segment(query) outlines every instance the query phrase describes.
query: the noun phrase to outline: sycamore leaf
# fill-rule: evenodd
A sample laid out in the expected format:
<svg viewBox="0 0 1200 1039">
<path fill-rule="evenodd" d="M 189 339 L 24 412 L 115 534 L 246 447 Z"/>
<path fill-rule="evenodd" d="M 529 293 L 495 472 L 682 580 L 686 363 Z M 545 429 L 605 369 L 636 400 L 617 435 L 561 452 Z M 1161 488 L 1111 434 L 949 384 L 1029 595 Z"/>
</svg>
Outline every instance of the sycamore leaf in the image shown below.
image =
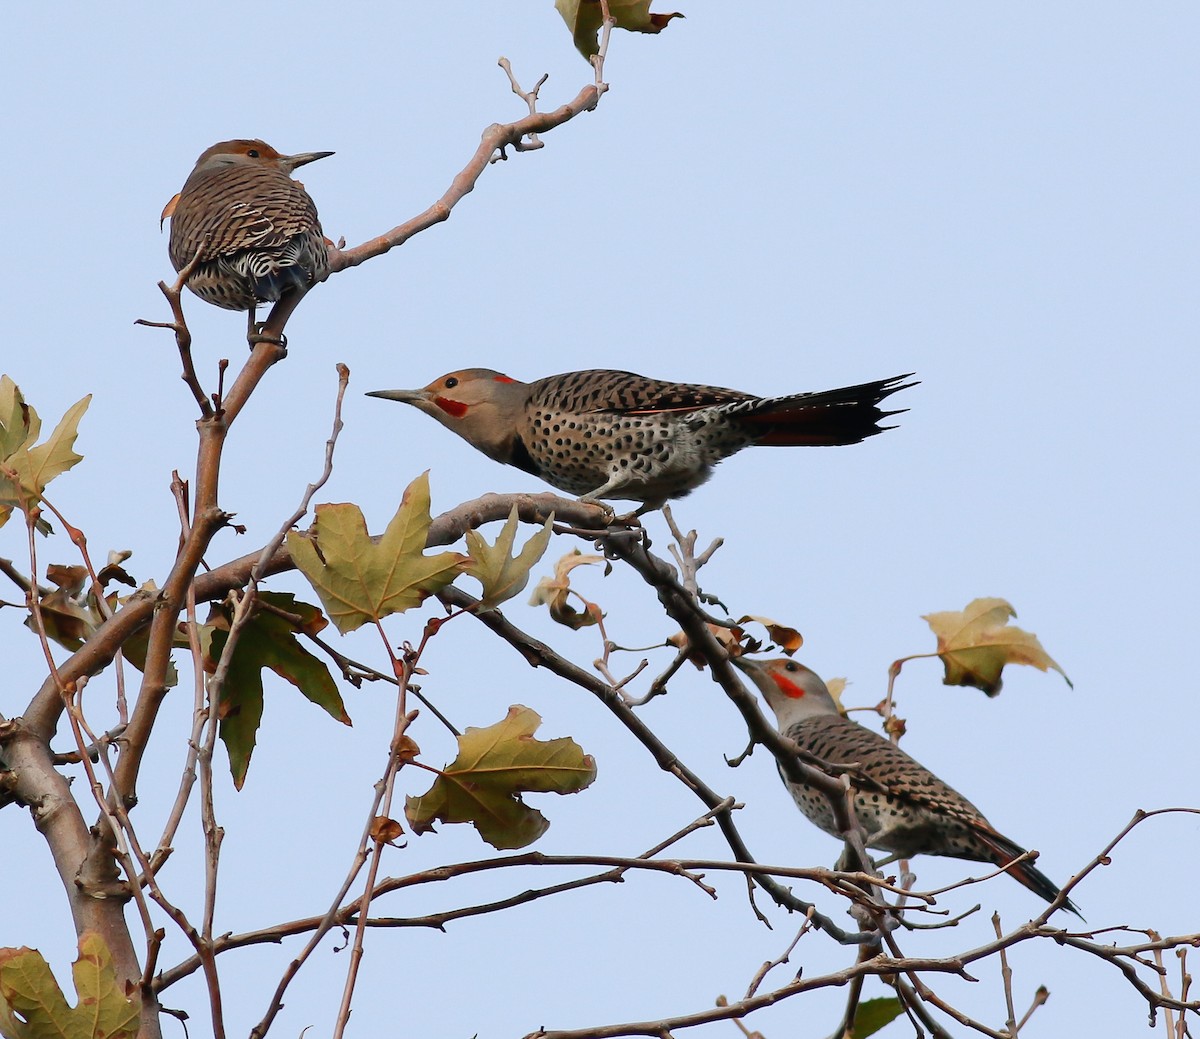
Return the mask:
<svg viewBox="0 0 1200 1039">
<path fill-rule="evenodd" d="M 46 571 L 47 580 L 59 587 L 40 599 L 38 604 L 42 624 L 49 639 L 74 653 L 104 623 L 104 616 L 97 604 L 93 588 L 87 584 L 87 571 L 84 567 L 50 564 Z M 149 633 L 149 628 L 144 628 L 129 636 L 121 646 L 122 656 L 139 670 L 144 672 Z M 119 571 L 123 584 L 133 581 L 118 565 L 111 563 L 97 574 L 102 583 Z M 179 680 L 174 662 L 168 661 L 165 677 L 167 687 L 174 687 Z M 123 601 L 114 592 L 105 597 L 111 612 L 115 612 Z M 38 624 L 31 611 L 24 621 L 25 626 L 37 634 Z M 175 646 L 188 647 L 188 639 L 178 630 L 172 642 Z M 158 590 L 151 581 L 141 589 L 144 594 L 153 595 Z M 118 557 L 122 562 L 131 553 L 122 553 Z"/>
<path fill-rule="evenodd" d="M 595 604 L 588 602 L 584 611 L 577 611 L 567 600 L 571 590 L 569 573 L 577 566 L 603 562 L 603 556 L 581 554 L 577 548 L 556 562 L 553 577 L 543 577 L 538 583 L 529 601 L 529 605 L 548 605 L 552 620 L 576 630 L 598 623 L 603 615 Z"/>
<path fill-rule="evenodd" d="M 902 1004 L 894 997 L 879 997 L 858 1003 L 851 1026 L 844 1032 L 843 1039 L 865 1039 L 879 1031 L 903 1012 Z"/>
<path fill-rule="evenodd" d="M 426 598 L 452 582 L 468 560 L 459 553 L 445 552 L 429 555 L 424 554 L 430 520 L 430 498 L 427 473 L 416 478 L 405 491 L 400 506 L 377 544 L 369 537 L 362 513 L 354 504 L 329 504 L 317 506 L 313 540 L 295 531 L 288 534 L 287 544 L 293 560 L 316 590 L 327 613 L 343 635 L 362 625 L 419 605 Z"/>
<path fill-rule="evenodd" d="M 14 508 L 30 509 L 37 505 L 47 484 L 57 476 L 71 468 L 83 458 L 73 451 L 79 421 L 86 411 L 91 398 L 87 395 L 68 410 L 45 442 L 36 445 L 42 423 L 33 408 L 26 403 L 17 386 L 8 376 L 0 376 L 0 527 L 5 523 Z M 38 528 L 44 535 L 50 531 L 49 523 L 39 519 Z"/>
<path fill-rule="evenodd" d="M 847 686 L 847 679 L 843 677 L 835 677 L 825 680 L 826 686 L 840 713 L 846 715 L 846 709 L 842 701 L 842 696 Z"/>
<path fill-rule="evenodd" d="M 486 728 L 469 727 L 459 738 L 459 755 L 442 771 L 427 794 L 406 798 L 405 814 L 415 834 L 431 831 L 434 821 L 473 824 L 482 838 L 498 850 L 514 849 L 528 846 L 545 832 L 549 823 L 541 813 L 528 807 L 521 799 L 521 791 L 569 794 L 586 788 L 596 776 L 595 761 L 570 737 L 541 742 L 532 736 L 542 721 L 535 711 L 519 705 L 510 707 L 506 719 Z"/>
<path fill-rule="evenodd" d="M 127 995 L 124 985 L 117 980 L 109 948 L 99 933 L 88 931 L 83 934 L 79 943 L 80 955 L 72 967 L 78 1002 L 75 1007 L 69 1006 L 49 966 L 38 951 L 27 948 L 0 948 L 0 1034 L 6 1039 L 131 1039 L 137 1036 L 140 1022 L 140 996 L 135 986 Z"/>
<path fill-rule="evenodd" d="M 240 632 L 219 702 L 220 736 L 226 746 L 235 788 L 242 789 L 263 713 L 262 670 L 269 669 L 297 688 L 309 701 L 324 709 L 334 719 L 348 725 L 352 724 L 328 666 L 299 643 L 294 624 L 275 613 L 257 608 Z M 214 607 L 202 637 L 205 670 L 213 673 L 227 641 L 233 610 L 220 604 Z M 260 591 L 259 601 L 287 614 L 299 615 L 301 630 L 315 633 L 325 626 L 326 620 L 316 607 L 295 599 L 292 594 Z"/>
<path fill-rule="evenodd" d="M 110 550 L 105 566 L 101 568 L 97 575 L 98 580 L 102 587 L 106 587 L 110 583 L 115 581 L 133 588 L 137 588 L 137 582 L 124 568 L 122 564 L 132 556 L 132 550 L 124 550 L 119 552 Z"/>
<path fill-rule="evenodd" d="M 738 624 L 743 624 L 749 621 L 754 621 L 766 628 L 771 639 L 786 655 L 791 656 L 803 646 L 803 636 L 795 629 L 766 617 L 750 615 L 746 615 L 739 619 Z"/>
<path fill-rule="evenodd" d="M 3 374 L 0 378 L 0 458 L 7 458 L 21 448 L 36 441 L 41 429 L 40 419 L 32 407 L 26 404 L 20 390 L 9 376 Z"/>
<path fill-rule="evenodd" d="M 518 508 L 514 505 L 494 544 L 490 545 L 476 530 L 468 530 L 465 535 L 470 559 L 466 565 L 466 573 L 478 580 L 483 587 L 482 609 L 491 609 L 520 593 L 527 585 L 531 568 L 539 561 L 547 549 L 552 531 L 553 513 L 548 517 L 544 526 L 527 541 L 519 554 L 513 557 L 512 552 L 518 525 Z"/>
<path fill-rule="evenodd" d="M 585 58 L 589 59 L 598 52 L 598 38 L 603 16 L 599 0 L 556 0 L 555 6 L 573 35 L 575 46 Z M 609 0 L 609 10 L 618 28 L 644 33 L 656 34 L 662 31 L 672 19 L 685 17 L 680 12 L 661 14 L 648 11 L 652 0 Z"/>
<path fill-rule="evenodd" d="M 731 657 L 735 658 L 761 648 L 761 643 L 749 638 L 746 645 L 742 645 L 742 639 L 748 637 L 741 627 L 732 627 L 705 622 L 709 632 Z M 708 662 L 703 653 L 693 649 L 689 637 L 684 631 L 680 630 L 667 638 L 665 644 L 687 652 L 689 661 L 698 669 L 702 670 L 708 666 Z"/>
<path fill-rule="evenodd" d="M 404 833 L 403 827 L 395 820 L 385 816 L 376 816 L 372 821 L 369 831 L 370 838 L 379 843 L 392 844 Z"/>
<path fill-rule="evenodd" d="M 141 672 L 145 672 L 149 640 L 149 625 L 128 637 L 121 646 L 122 656 Z M 126 604 L 136 597 L 158 595 L 159 590 L 154 580 L 147 580 L 131 596 L 121 597 L 114 592 L 107 597 L 110 606 L 115 613 L 117 606 Z M 178 684 L 178 671 L 173 661 L 168 661 L 164 684 L 172 688 Z M 186 647 L 190 645 L 184 628 L 181 624 L 177 629 L 172 642 L 173 646 Z M 202 641 L 205 629 L 201 626 Z"/>
<path fill-rule="evenodd" d="M 937 651 L 945 667 L 944 684 L 975 687 L 994 697 L 1001 689 L 1003 667 L 1008 664 L 1026 664 L 1045 671 L 1052 667 L 1073 687 L 1072 683 L 1060 666 L 1046 653 L 1035 635 L 1007 624 L 1017 614 L 1006 600 L 998 598 L 980 598 L 971 602 L 964 610 L 934 613 L 923 617 L 937 637 Z"/>
</svg>

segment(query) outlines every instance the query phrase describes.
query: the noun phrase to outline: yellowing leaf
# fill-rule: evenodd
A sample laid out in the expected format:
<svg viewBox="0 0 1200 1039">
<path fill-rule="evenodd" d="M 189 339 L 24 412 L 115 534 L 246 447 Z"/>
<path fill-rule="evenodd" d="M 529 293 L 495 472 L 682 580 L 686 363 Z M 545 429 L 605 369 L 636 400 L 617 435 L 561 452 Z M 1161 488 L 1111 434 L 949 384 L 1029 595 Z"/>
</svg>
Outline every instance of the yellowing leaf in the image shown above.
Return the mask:
<svg viewBox="0 0 1200 1039">
<path fill-rule="evenodd" d="M 803 636 L 795 629 L 766 617 L 750 615 L 746 615 L 739 619 L 738 624 L 743 624 L 749 621 L 754 621 L 766 628 L 771 639 L 786 655 L 790 656 L 803 646 Z"/>
<path fill-rule="evenodd" d="M 33 408 L 26 403 L 17 386 L 8 376 L 0 376 L 0 527 L 4 524 L 14 508 L 28 509 L 37 505 L 46 486 L 50 481 L 83 459 L 73 450 L 78 424 L 90 401 L 90 394 L 69 408 L 45 443 L 35 444 L 41 430 L 41 422 Z M 49 525 L 39 521 L 39 528 L 44 534 L 49 532 Z"/>
<path fill-rule="evenodd" d="M 594 604 L 588 602 L 584 611 L 578 611 L 568 602 L 568 596 L 571 591 L 569 573 L 577 566 L 603 562 L 603 557 L 598 555 L 584 555 L 577 548 L 558 560 L 555 566 L 554 576 L 541 578 L 529 601 L 529 605 L 548 605 L 551 616 L 555 621 L 576 630 L 585 626 L 596 624 L 603 616 Z"/>
<path fill-rule="evenodd" d="M 842 702 L 842 697 L 847 685 L 847 680 L 843 677 L 834 677 L 824 681 L 826 686 L 832 697 L 840 713 L 846 715 L 846 709 Z"/>
<path fill-rule="evenodd" d="M 78 1004 L 70 1007 L 48 965 L 39 952 L 30 948 L 0 949 L 0 1034 L 9 1039 L 135 1039 L 140 1023 L 140 996 L 135 985 L 127 996 L 124 986 L 117 980 L 110 952 L 103 938 L 95 932 L 85 932 L 79 942 L 80 955 L 72 966 Z"/>
<path fill-rule="evenodd" d="M 504 720 L 486 728 L 469 727 L 459 738 L 459 756 L 441 773 L 427 793 L 406 799 L 405 814 L 415 834 L 432 830 L 434 821 L 473 824 L 483 839 L 497 849 L 515 849 L 529 845 L 545 832 L 549 823 L 541 813 L 528 807 L 521 799 L 521 792 L 574 793 L 590 785 L 596 774 L 595 762 L 569 737 L 540 742 L 532 737 L 542 721 L 538 714 L 525 706 L 512 706 Z"/>
<path fill-rule="evenodd" d="M 1062 668 L 1046 653 L 1035 635 L 1007 624 L 1017 614 L 1006 600 L 998 598 L 981 598 L 973 601 L 963 610 L 934 613 L 923 616 L 937 637 L 937 651 L 945 667 L 944 684 L 976 687 L 993 697 L 1001 690 L 1002 670 L 1006 664 L 1026 664 L 1045 671 L 1053 667 L 1072 685 Z"/>
<path fill-rule="evenodd" d="M 515 504 L 494 544 L 490 545 L 477 530 L 468 530 L 465 535 L 470 558 L 464 571 L 483 585 L 482 609 L 491 609 L 520 593 L 527 585 L 531 568 L 545 553 L 552 532 L 553 514 L 548 517 L 543 527 L 528 540 L 518 555 L 513 556 L 512 552 L 519 520 Z"/>
<path fill-rule="evenodd" d="M 599 0 L 556 0 L 555 6 L 572 33 L 576 47 L 586 59 L 598 53 L 598 36 L 603 16 Z M 652 0 L 609 0 L 609 11 L 619 29 L 654 34 L 661 32 L 672 19 L 685 17 L 680 12 L 674 12 L 665 14 L 651 13 L 649 9 Z"/>
<path fill-rule="evenodd" d="M 245 624 L 235 645 L 218 707 L 220 722 L 219 734 L 227 749 L 235 788 L 242 789 L 264 709 L 262 671 L 268 668 L 297 688 L 308 700 L 324 709 L 334 719 L 350 726 L 351 722 L 335 682 L 326 664 L 300 644 L 293 624 L 273 611 L 257 609 Z M 292 594 L 260 591 L 260 602 L 285 613 L 299 616 L 301 629 L 315 634 L 327 623 L 315 606 L 296 600 Z M 203 640 L 205 670 L 214 671 L 227 641 L 233 611 L 224 605 L 214 607 Z"/>
<path fill-rule="evenodd" d="M 424 554 L 430 520 L 428 473 L 418 476 L 406 490 L 398 510 L 377 544 L 370 538 L 361 511 L 354 504 L 326 504 L 316 508 L 315 540 L 293 531 L 286 541 L 294 562 L 316 590 L 329 617 L 343 634 L 393 613 L 408 610 L 453 581 L 468 559 L 456 552 Z"/>
</svg>

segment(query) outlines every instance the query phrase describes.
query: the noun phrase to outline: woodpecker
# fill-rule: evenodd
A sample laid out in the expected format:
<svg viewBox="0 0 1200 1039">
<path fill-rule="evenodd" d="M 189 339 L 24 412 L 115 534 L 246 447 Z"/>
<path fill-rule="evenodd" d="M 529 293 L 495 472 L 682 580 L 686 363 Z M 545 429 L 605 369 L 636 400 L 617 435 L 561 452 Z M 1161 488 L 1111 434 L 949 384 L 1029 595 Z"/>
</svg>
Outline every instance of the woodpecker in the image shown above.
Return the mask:
<svg viewBox="0 0 1200 1039">
<path fill-rule="evenodd" d="M 247 311 L 251 341 L 259 339 L 255 323 L 257 304 L 276 301 L 289 294 L 304 293 L 328 274 L 328 252 L 315 205 L 302 184 L 290 176 L 299 167 L 335 153 L 326 151 L 283 155 L 261 140 L 226 140 L 203 151 L 180 192 L 165 206 L 162 219 L 171 218 L 169 256 L 177 273 L 199 256 L 199 262 L 186 283 L 192 292 L 208 302 L 226 309 Z"/>
<path fill-rule="evenodd" d="M 857 443 L 890 427 L 878 425 L 881 420 L 901 412 L 880 410 L 879 404 L 890 395 L 913 385 L 908 375 L 821 392 L 762 397 L 727 388 L 662 381 L 622 371 L 588 370 L 561 374 L 526 383 L 486 368 L 454 371 L 417 390 L 377 390 L 367 395 L 407 403 L 440 422 L 492 459 L 521 469 L 589 503 L 608 498 L 641 501 L 643 513 L 689 493 L 708 479 L 715 464 L 748 446 L 843 445 Z"/>
<path fill-rule="evenodd" d="M 922 854 L 956 857 L 1005 867 L 1025 850 L 993 827 L 977 807 L 887 739 L 841 715 L 823 680 L 808 668 L 789 658 L 762 661 L 739 657 L 732 662 L 752 679 L 774 712 L 780 732 L 804 750 L 837 767 L 834 775 L 849 775 L 856 819 L 867 835 L 865 844 L 903 859 Z M 802 813 L 823 831 L 840 837 L 829 800 L 822 792 L 810 786 L 783 780 Z M 1008 870 L 1017 881 L 1049 903 L 1059 897 L 1059 887 L 1027 861 Z M 1079 916 L 1078 908 L 1068 899 L 1063 907 Z"/>
</svg>

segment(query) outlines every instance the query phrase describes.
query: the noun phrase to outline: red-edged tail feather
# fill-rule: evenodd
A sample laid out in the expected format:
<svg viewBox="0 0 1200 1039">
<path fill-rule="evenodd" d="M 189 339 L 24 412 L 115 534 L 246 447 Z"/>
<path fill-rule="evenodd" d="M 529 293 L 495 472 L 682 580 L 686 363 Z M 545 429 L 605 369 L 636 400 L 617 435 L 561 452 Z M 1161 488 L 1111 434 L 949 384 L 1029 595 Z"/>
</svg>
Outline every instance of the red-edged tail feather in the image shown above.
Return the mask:
<svg viewBox="0 0 1200 1039">
<path fill-rule="evenodd" d="M 854 444 L 893 427 L 879 425 L 880 421 L 905 410 L 883 411 L 878 404 L 891 395 L 918 383 L 905 381 L 912 373 L 893 378 L 825 391 L 743 402 L 729 406 L 728 417 L 748 427 L 757 444 L 768 446 L 836 446 Z"/>
</svg>

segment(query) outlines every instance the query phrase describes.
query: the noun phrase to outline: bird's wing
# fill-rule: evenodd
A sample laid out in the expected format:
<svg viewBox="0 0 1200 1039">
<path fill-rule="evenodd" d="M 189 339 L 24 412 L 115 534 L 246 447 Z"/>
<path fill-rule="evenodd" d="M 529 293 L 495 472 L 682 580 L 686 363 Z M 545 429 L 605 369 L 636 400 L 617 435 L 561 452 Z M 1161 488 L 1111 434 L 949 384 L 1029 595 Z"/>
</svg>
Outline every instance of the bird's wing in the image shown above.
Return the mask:
<svg viewBox="0 0 1200 1039">
<path fill-rule="evenodd" d="M 972 826 L 979 824 L 991 829 L 982 813 L 967 799 L 885 737 L 840 715 L 835 717 L 823 716 L 820 720 L 821 739 L 798 741 L 826 761 L 839 766 L 835 774 L 849 773 L 857 787 L 868 790 L 876 790 L 956 818 Z"/>
<path fill-rule="evenodd" d="M 564 374 L 538 380 L 532 399 L 535 404 L 552 401 L 560 403 L 568 402 L 573 409 L 582 412 L 609 412 L 633 415 L 691 411 L 711 406 L 748 399 L 751 395 L 739 391 L 721 387 L 662 381 L 623 371 L 605 370 L 591 370 Z"/>
</svg>

